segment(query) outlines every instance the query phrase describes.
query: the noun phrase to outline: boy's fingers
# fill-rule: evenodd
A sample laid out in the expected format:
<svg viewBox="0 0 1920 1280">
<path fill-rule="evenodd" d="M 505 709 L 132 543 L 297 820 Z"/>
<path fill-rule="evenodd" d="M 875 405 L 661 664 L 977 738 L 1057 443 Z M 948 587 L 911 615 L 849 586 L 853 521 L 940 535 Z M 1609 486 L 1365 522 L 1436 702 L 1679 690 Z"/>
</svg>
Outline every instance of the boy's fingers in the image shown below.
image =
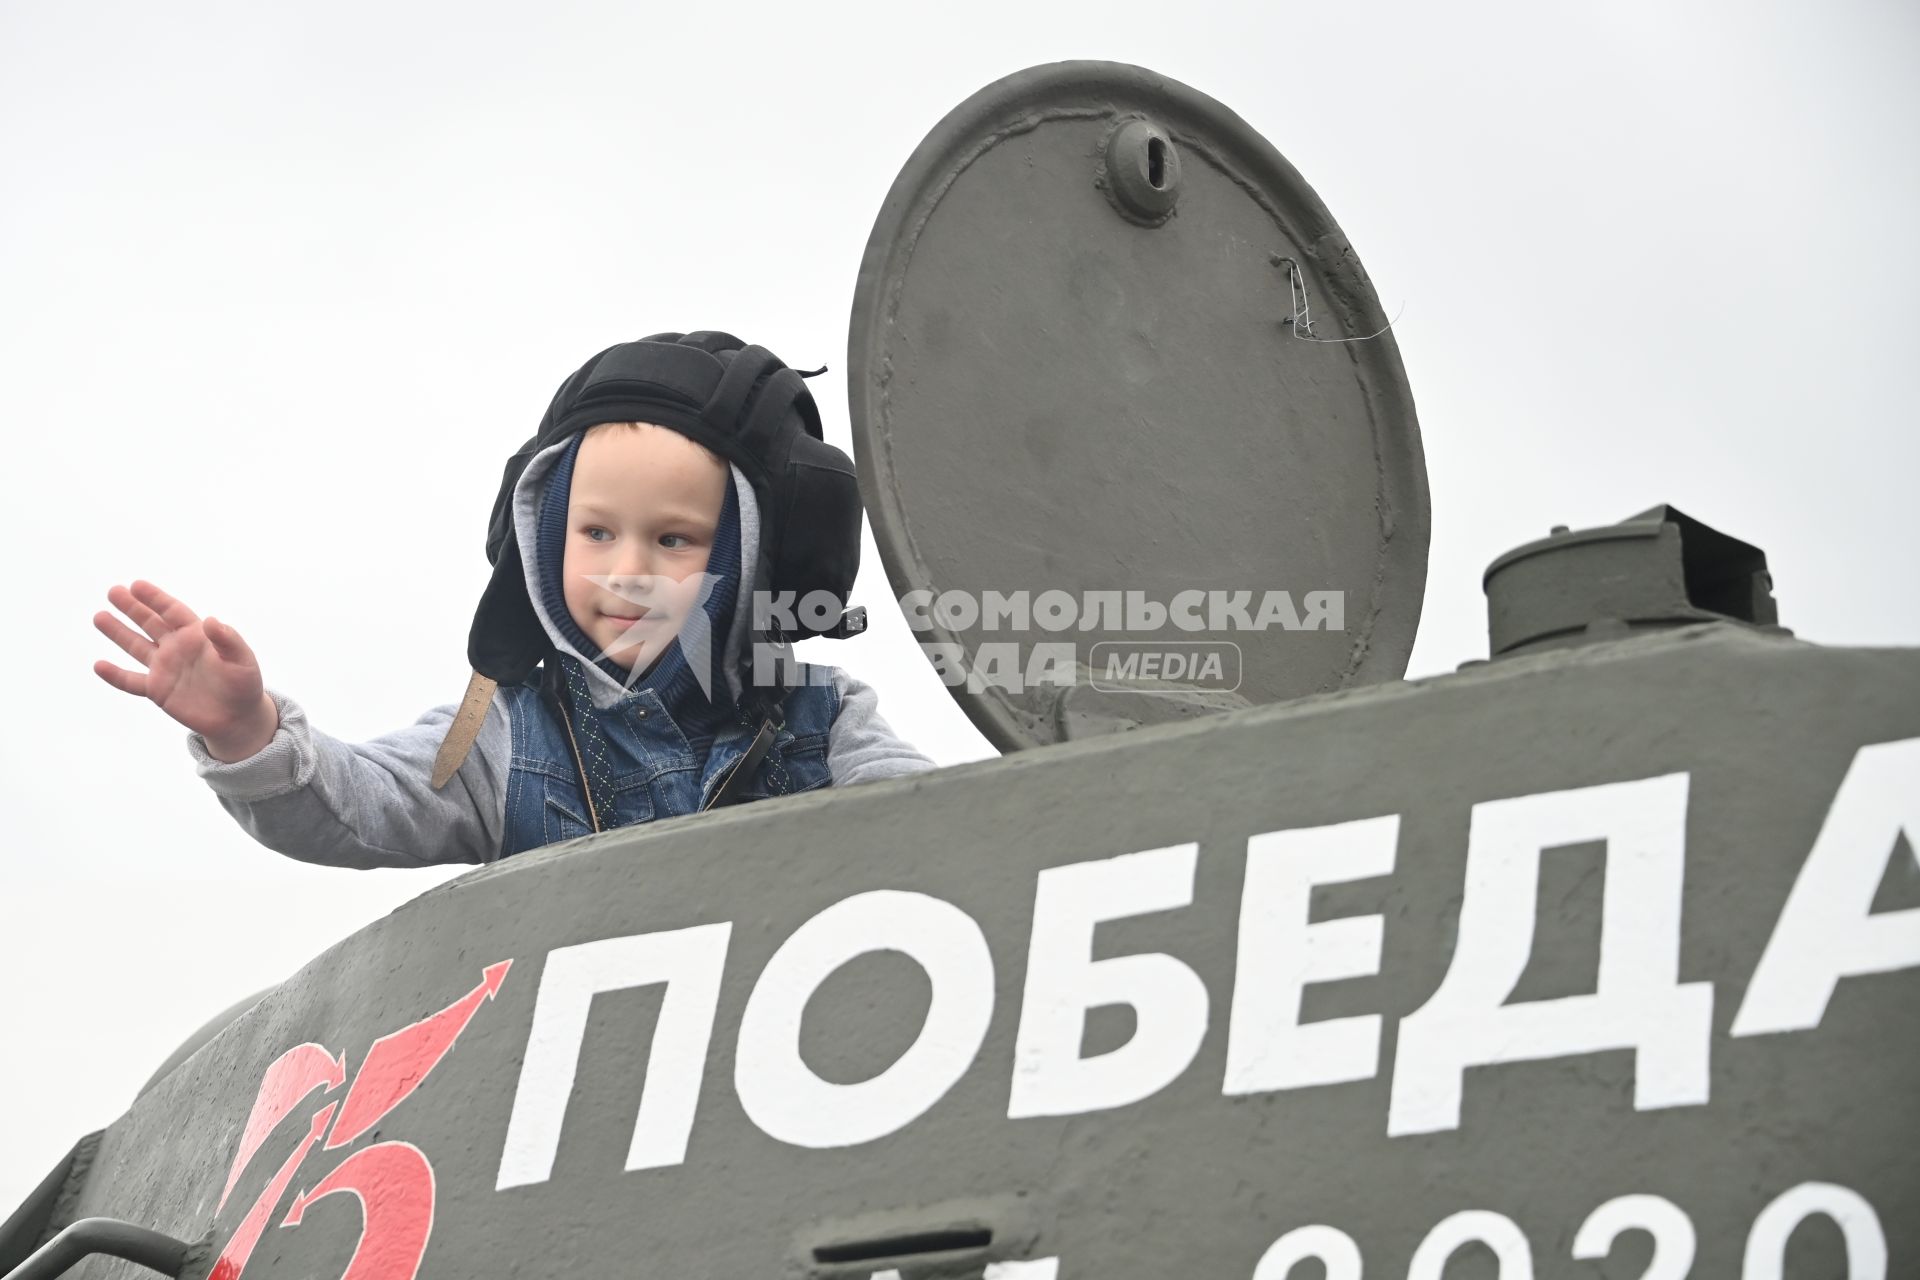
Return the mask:
<svg viewBox="0 0 1920 1280">
<path fill-rule="evenodd" d="M 199 620 L 197 615 L 184 603 L 169 595 L 154 584 L 145 580 L 136 580 L 131 586 L 136 597 L 154 609 L 170 628 L 182 627 Z"/>
<path fill-rule="evenodd" d="M 228 661 L 252 660 L 251 649 L 235 629 L 210 615 L 204 620 L 203 629 L 219 656 Z"/>
<path fill-rule="evenodd" d="M 105 611 L 94 614 L 94 623 L 99 630 L 142 664 L 150 667 L 157 647 L 151 639 L 136 632 Z"/>
<path fill-rule="evenodd" d="M 147 696 L 147 681 L 144 675 L 123 670 L 103 660 L 97 660 L 93 667 L 94 671 L 109 684 L 128 693 L 143 697 Z"/>
<path fill-rule="evenodd" d="M 108 591 L 108 600 L 126 614 L 151 637 L 157 640 L 171 629 L 159 615 L 140 601 L 125 586 L 115 586 Z"/>
</svg>

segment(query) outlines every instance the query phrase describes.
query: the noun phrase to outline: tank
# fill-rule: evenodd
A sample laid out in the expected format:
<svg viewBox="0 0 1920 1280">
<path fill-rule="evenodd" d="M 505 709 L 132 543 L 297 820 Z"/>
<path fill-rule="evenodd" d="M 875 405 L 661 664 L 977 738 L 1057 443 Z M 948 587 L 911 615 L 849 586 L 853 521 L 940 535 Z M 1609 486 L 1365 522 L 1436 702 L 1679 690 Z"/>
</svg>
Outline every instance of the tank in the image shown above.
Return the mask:
<svg viewBox="0 0 1920 1280">
<path fill-rule="evenodd" d="M 850 322 L 850 404 L 863 493 L 890 579 L 929 658 L 1003 758 L 618 830 L 518 855 L 434 888 L 191 1035 L 114 1125 L 84 1138 L 0 1229 L 0 1275 L 379 1278 L 630 1274 L 977 1278 L 1710 1276 L 1879 1278 L 1920 1273 L 1920 1101 L 1920 651 L 1816 647 L 1782 627 L 1764 551 L 1663 504 L 1596 530 L 1555 529 L 1488 567 L 1489 658 L 1442 677 L 1403 680 L 1425 578 L 1428 497 L 1419 429 L 1391 329 L 1353 249 L 1299 173 L 1227 107 L 1143 67 L 1062 62 L 999 80 L 956 108 L 908 160 L 874 223 Z"/>
</svg>

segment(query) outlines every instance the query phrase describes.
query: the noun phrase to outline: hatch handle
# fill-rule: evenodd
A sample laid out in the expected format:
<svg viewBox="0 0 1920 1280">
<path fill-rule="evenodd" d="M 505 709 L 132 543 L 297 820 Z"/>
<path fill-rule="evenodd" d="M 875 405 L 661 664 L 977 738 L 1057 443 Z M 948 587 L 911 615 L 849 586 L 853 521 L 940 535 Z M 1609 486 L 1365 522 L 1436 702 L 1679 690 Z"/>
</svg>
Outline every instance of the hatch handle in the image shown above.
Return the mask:
<svg viewBox="0 0 1920 1280">
<path fill-rule="evenodd" d="M 74 1222 L 0 1280 L 54 1280 L 85 1259 L 97 1254 L 130 1261 L 169 1277 L 178 1277 L 185 1265 L 191 1246 L 164 1234 L 123 1221 L 96 1216 Z"/>
</svg>

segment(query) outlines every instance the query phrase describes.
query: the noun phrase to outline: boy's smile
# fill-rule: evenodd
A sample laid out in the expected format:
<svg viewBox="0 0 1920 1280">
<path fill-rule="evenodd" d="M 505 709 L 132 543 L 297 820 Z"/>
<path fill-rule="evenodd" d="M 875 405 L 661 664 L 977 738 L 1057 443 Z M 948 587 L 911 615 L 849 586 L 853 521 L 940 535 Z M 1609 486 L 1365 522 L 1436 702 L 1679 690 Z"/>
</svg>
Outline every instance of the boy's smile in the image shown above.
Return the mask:
<svg viewBox="0 0 1920 1280">
<path fill-rule="evenodd" d="M 725 499 L 730 472 L 725 461 L 673 429 L 645 423 L 610 423 L 588 428 L 577 454 L 571 484 L 562 576 L 564 598 L 575 624 L 616 664 L 631 671 L 646 672 L 679 633 L 688 614 L 700 604 L 704 574 Z"/>
</svg>

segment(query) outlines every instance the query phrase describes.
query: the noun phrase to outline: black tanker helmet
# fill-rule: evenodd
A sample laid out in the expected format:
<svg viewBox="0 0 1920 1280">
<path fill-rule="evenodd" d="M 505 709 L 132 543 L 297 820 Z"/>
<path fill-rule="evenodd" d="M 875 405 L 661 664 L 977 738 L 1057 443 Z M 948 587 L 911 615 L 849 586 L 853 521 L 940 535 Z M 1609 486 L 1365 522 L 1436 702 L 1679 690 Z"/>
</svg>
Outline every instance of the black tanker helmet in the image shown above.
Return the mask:
<svg viewBox="0 0 1920 1280">
<path fill-rule="evenodd" d="M 513 490 L 534 455 L 580 431 L 607 422 L 636 421 L 670 427 L 735 464 L 754 488 L 761 528 L 753 591 L 771 591 L 786 608 L 771 620 L 752 619 L 751 642 L 786 642 L 811 636 L 844 637 L 864 630 L 864 610 L 846 607 L 858 567 L 862 510 L 853 462 L 824 440 L 819 413 L 802 375 L 764 348 L 719 331 L 659 334 L 607 348 L 562 383 L 533 437 L 508 459 L 490 521 L 485 551 L 494 569 L 469 631 L 468 652 L 473 675 L 435 764 L 432 785 L 440 789 L 464 761 L 479 731 L 496 685 L 521 685 L 553 648 L 529 598 L 513 517 Z M 830 610 L 817 608 L 823 591 L 835 604 Z M 815 609 L 798 608 L 811 595 Z"/>
</svg>

